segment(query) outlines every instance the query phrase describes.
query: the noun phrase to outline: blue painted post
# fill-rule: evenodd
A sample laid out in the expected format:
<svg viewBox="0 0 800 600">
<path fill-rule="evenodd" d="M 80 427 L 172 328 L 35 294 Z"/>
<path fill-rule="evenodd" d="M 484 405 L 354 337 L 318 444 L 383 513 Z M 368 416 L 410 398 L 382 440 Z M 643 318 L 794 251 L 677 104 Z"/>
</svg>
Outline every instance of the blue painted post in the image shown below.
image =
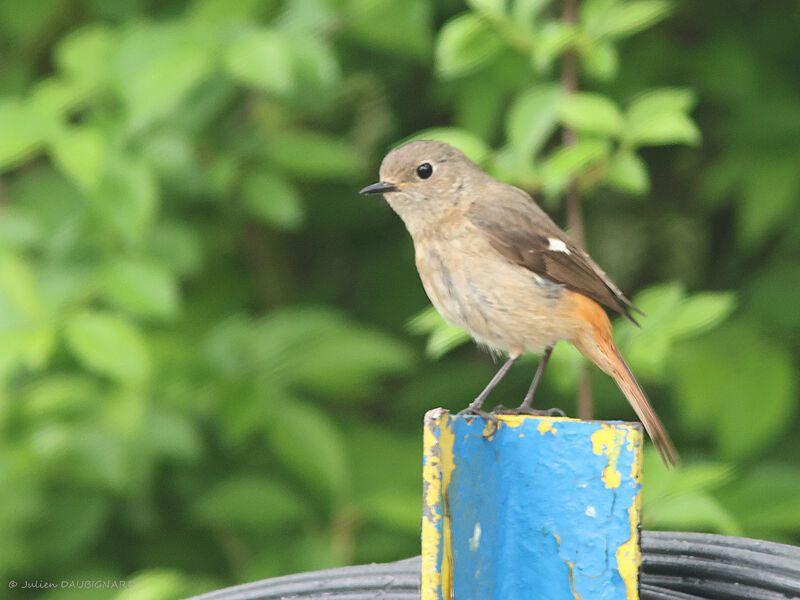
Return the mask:
<svg viewBox="0 0 800 600">
<path fill-rule="evenodd" d="M 453 415 L 443 409 L 435 409 L 426 414 L 424 434 L 422 549 L 422 600 L 543 600 L 580 599 L 605 600 L 638 599 L 640 483 L 643 434 L 639 423 L 584 421 L 554 417 L 500 416 L 496 431 L 481 418 Z"/>
</svg>

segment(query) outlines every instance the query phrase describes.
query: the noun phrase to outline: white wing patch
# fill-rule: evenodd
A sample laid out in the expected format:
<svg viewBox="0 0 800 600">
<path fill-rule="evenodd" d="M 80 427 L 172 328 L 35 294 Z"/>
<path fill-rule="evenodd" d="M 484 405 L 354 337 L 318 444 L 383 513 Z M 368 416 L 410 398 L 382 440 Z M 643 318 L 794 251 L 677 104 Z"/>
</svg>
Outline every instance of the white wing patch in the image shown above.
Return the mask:
<svg viewBox="0 0 800 600">
<path fill-rule="evenodd" d="M 570 252 L 565 243 L 565 242 L 557 238 L 548 238 L 549 245 L 548 247 L 549 251 L 562 252 L 566 254 L 570 254 Z"/>
</svg>

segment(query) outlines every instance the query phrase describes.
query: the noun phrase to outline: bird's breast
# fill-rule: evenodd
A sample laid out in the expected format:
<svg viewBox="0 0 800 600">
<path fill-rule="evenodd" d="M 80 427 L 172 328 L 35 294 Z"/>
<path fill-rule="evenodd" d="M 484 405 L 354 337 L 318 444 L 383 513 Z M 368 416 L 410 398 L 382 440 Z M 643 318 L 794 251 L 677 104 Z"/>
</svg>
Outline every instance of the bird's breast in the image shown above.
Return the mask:
<svg viewBox="0 0 800 600">
<path fill-rule="evenodd" d="M 415 259 L 422 283 L 430 300 L 445 320 L 466 330 L 480 343 L 497 350 L 538 352 L 563 338 L 562 302 L 565 290 L 562 286 L 539 277 L 527 269 L 509 261 L 497 253 L 477 231 L 457 230 L 433 239 L 415 240 Z"/>
</svg>

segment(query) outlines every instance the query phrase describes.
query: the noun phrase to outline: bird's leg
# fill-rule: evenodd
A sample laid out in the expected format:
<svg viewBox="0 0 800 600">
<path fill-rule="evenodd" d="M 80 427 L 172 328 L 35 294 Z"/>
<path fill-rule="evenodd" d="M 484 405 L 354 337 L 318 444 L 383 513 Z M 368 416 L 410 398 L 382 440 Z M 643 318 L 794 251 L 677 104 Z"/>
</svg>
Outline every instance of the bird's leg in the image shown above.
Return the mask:
<svg viewBox="0 0 800 600">
<path fill-rule="evenodd" d="M 538 367 L 528 391 L 523 401 L 517 409 L 520 411 L 527 411 L 531 410 L 534 395 L 542 376 L 545 367 L 549 359 L 553 349 L 553 345 L 546 348 L 539 363 Z"/>
<path fill-rule="evenodd" d="M 554 408 L 543 410 L 537 410 L 532 408 L 532 403 L 534 395 L 542 376 L 543 372 L 554 347 L 550 346 L 545 349 L 530 387 L 522 403 L 515 409 L 503 409 L 497 413 L 514 414 L 518 415 L 525 414 L 540 416 L 551 416 L 558 414 L 563 417 L 566 416 L 562 410 L 558 408 Z"/>
<path fill-rule="evenodd" d="M 486 413 L 481 410 L 483 403 L 491 392 L 515 362 L 519 358 L 520 354 L 512 354 L 509 358 L 501 367 L 483 390 L 467 408 L 459 412 L 459 414 L 475 414 L 483 417 Z"/>
</svg>

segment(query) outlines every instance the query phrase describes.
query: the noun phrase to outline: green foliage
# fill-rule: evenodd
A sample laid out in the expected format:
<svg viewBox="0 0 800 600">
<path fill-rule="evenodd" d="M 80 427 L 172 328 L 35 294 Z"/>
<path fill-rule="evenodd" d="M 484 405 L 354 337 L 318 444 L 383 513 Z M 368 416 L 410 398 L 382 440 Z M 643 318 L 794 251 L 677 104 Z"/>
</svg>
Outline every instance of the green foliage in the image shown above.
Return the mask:
<svg viewBox="0 0 800 600">
<path fill-rule="evenodd" d="M 645 313 L 641 328 L 616 320 L 616 340 L 663 416 L 684 458 L 684 467 L 667 473 L 647 449 L 644 526 L 715 531 L 798 542 L 797 399 L 800 172 L 800 115 L 793 91 L 800 82 L 784 60 L 800 51 L 793 23 L 778 12 L 732 9 L 722 2 L 673 4 L 658 0 L 582 0 L 576 24 L 564 23 L 553 0 L 470 0 L 464 4 L 359 0 L 207 0 L 117 3 L 51 1 L 0 5 L 0 228 L 0 580 L 135 579 L 132 590 L 93 590 L 93 597 L 141 600 L 182 597 L 233 583 L 327 566 L 403 558 L 418 553 L 420 420 L 428 407 L 463 408 L 491 375 L 492 363 L 464 345 L 468 336 L 433 313 L 415 276 L 407 235 L 379 199 L 357 197 L 358 188 L 375 180 L 380 157 L 400 140 L 434 138 L 455 144 L 497 176 L 542 197 L 560 223 L 562 193 L 574 179 L 583 197 L 588 248 Z M 571 406 L 582 358 L 572 347 L 558 345 L 539 394 L 553 405 Z M 593 385 L 598 418 L 634 418 L 609 380 L 598 373 Z M 534 363 L 526 358 L 496 393 L 521 397 Z M 577 55 L 580 93 L 568 95 L 559 81 L 563 56 Z M 574 129 L 578 141 L 568 148 L 560 144 L 563 127 Z M 54 600 L 77 592 L 53 589 L 41 595 Z"/>
</svg>

